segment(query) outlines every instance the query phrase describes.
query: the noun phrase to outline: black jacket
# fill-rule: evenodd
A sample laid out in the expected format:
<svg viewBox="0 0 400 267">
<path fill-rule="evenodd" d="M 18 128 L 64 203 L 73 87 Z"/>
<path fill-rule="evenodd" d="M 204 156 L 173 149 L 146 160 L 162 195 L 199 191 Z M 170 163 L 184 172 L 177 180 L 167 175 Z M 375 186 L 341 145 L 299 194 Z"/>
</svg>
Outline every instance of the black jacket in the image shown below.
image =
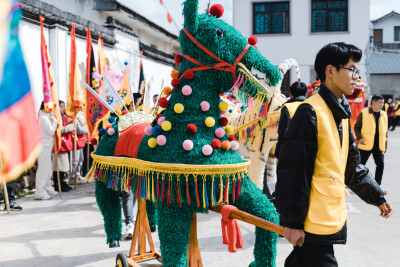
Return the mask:
<svg viewBox="0 0 400 267">
<path fill-rule="evenodd" d="M 275 156 L 279 159 L 279 155 L 280 147 L 283 141 L 283 137 L 286 131 L 291 119 L 290 116 L 288 109 L 286 107 L 282 107 L 279 121 L 278 130 L 278 140 L 275 151 Z M 288 100 L 285 104 L 288 103 L 297 102 L 299 101 L 301 102 L 307 99 L 303 96 L 298 96 L 292 98 Z"/>
<path fill-rule="evenodd" d="M 276 200 L 277 208 L 281 215 L 281 224 L 287 227 L 297 229 L 304 229 L 304 223 L 309 207 L 309 199 L 315 160 L 318 148 L 317 135 L 316 115 L 314 109 L 308 104 L 300 105 L 291 121 L 283 139 L 277 169 Z M 345 184 L 362 199 L 368 203 L 378 206 L 386 202 L 383 192 L 372 176 L 368 169 L 364 165 L 360 164 L 360 156 L 358 148 L 351 131 L 349 132 L 349 149 L 347 163 L 345 173 Z M 347 101 L 343 95 L 340 104 L 332 92 L 328 90 L 325 86 L 321 85 L 319 92 L 320 95 L 331 110 L 337 126 L 337 129 L 342 143 L 342 119 L 351 118 L 351 110 Z M 337 244 L 346 242 L 346 224 L 338 233 L 331 235 L 317 235 L 306 233 L 306 241 L 317 243 L 326 243 Z"/>
</svg>

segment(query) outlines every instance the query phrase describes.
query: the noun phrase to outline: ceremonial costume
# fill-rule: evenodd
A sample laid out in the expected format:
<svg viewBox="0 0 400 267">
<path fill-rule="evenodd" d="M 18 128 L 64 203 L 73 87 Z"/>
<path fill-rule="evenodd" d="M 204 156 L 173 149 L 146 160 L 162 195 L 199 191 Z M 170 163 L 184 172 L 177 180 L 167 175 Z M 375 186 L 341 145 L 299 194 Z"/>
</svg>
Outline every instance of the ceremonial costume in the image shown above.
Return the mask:
<svg viewBox="0 0 400 267">
<path fill-rule="evenodd" d="M 281 215 L 281 224 L 292 229 L 305 229 L 305 242 L 302 248 L 296 246 L 285 262 L 285 266 L 337 266 L 332 244 L 345 244 L 347 238 L 345 197 L 346 185 L 367 203 L 378 206 L 386 202 L 382 191 L 371 175 L 368 169 L 360 163 L 357 146 L 350 128 L 349 118 L 351 117 L 351 110 L 344 95 L 339 102 L 332 92 L 321 84 L 319 92 L 299 106 L 286 132 L 280 152 L 277 172 L 276 197 L 277 208 Z"/>
</svg>

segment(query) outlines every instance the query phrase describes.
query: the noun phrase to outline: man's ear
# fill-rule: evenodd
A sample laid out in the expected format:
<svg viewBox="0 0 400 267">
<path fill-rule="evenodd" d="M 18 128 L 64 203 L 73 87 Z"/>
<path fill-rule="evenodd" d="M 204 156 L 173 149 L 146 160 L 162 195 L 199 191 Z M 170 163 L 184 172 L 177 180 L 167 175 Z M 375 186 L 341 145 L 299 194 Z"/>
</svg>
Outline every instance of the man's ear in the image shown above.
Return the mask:
<svg viewBox="0 0 400 267">
<path fill-rule="evenodd" d="M 325 70 L 326 77 L 332 77 L 333 73 L 333 68 L 335 68 L 331 65 L 327 65 L 326 68 L 326 72 Z"/>
</svg>

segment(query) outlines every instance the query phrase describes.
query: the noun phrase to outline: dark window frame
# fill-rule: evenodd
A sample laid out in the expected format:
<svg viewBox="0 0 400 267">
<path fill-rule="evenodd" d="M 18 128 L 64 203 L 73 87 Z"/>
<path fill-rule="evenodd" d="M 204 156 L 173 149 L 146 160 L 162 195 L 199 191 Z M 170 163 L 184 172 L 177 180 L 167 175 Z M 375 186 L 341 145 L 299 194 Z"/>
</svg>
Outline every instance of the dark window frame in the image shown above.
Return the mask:
<svg viewBox="0 0 400 267">
<path fill-rule="evenodd" d="M 400 42 L 400 26 L 394 26 L 394 41 L 396 42 Z M 397 32 L 397 37 L 396 34 L 396 30 Z"/>
<path fill-rule="evenodd" d="M 290 13 L 291 5 L 290 1 L 286 0 L 287 1 L 279 1 L 257 2 L 253 2 L 252 5 L 252 9 L 253 29 L 253 33 L 254 35 L 259 34 L 266 34 L 270 35 L 283 34 L 290 34 Z M 255 20 L 257 14 L 269 14 L 269 29 L 272 29 L 268 32 L 256 32 L 256 18 Z M 273 26 L 272 22 L 273 18 L 272 14 L 283 13 L 281 12 L 285 13 L 285 23 L 283 27 L 284 32 L 272 32 Z M 256 12 L 255 10 L 255 6 L 268 5 L 272 8 L 273 5 L 278 5 L 280 4 L 286 4 L 288 5 L 288 9 L 287 11 L 279 10 L 272 11 Z"/>
<path fill-rule="evenodd" d="M 349 30 L 349 1 L 347 0 L 311 0 L 311 33 L 341 32 L 348 32 Z M 326 15 L 325 21 L 326 29 L 324 30 L 317 30 L 313 29 L 313 13 L 316 12 L 323 12 L 324 10 L 327 14 Z M 334 25 L 331 20 L 332 14 L 334 12 L 342 12 L 344 11 L 345 13 L 345 21 L 344 25 L 345 25 L 343 30 L 339 29 L 341 30 L 334 29 Z M 333 2 L 338 2 L 340 1 L 345 1 L 346 3 L 346 7 L 344 8 L 334 8 L 330 7 L 330 3 Z M 327 4 L 326 8 L 313 8 L 313 3 L 315 2 L 324 2 Z"/>
</svg>

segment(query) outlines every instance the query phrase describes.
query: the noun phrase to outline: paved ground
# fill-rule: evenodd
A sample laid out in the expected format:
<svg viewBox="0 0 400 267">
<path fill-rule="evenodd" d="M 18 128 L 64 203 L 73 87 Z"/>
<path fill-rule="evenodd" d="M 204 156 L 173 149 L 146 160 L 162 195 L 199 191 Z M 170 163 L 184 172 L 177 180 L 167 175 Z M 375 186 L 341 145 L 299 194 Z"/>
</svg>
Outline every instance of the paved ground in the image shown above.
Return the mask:
<svg viewBox="0 0 400 267">
<path fill-rule="evenodd" d="M 18 201 L 24 209 L 20 212 L 13 212 L 9 214 L 0 211 L 0 266 L 103 266 L 114 266 L 115 256 L 120 252 L 128 252 L 131 242 L 123 241 L 120 248 L 109 249 L 107 245 L 101 215 L 97 207 L 94 196 L 94 184 L 80 185 L 77 191 L 66 193 L 61 199 L 56 197 L 48 201 L 35 201 L 32 196 L 28 196 Z M 338 245 L 335 249 L 340 266 L 351 267 L 361 267 L 366 266 L 383 267 L 400 266 L 400 232 L 398 228 L 400 220 L 400 130 L 389 135 L 389 148 L 385 158 L 385 170 L 382 187 L 389 192 L 387 199 L 395 210 L 394 216 L 387 220 L 380 218 L 378 209 L 364 203 L 354 194 L 348 198 L 348 242 L 346 246 Z M 252 252 L 254 241 L 254 227 L 240 222 L 245 249 L 232 254 L 227 251 L 227 247 L 222 245 L 220 225 L 220 215 L 216 214 L 198 215 L 198 235 L 204 266 L 247 266 L 252 260 Z M 279 239 L 278 248 L 277 266 L 283 266 L 284 260 L 291 250 L 291 246 L 283 239 Z M 153 234 L 155 245 L 159 247 L 158 236 Z M 154 262 L 150 262 L 142 266 L 161 266 Z M 372 157 L 367 165 L 374 171 Z"/>
</svg>

